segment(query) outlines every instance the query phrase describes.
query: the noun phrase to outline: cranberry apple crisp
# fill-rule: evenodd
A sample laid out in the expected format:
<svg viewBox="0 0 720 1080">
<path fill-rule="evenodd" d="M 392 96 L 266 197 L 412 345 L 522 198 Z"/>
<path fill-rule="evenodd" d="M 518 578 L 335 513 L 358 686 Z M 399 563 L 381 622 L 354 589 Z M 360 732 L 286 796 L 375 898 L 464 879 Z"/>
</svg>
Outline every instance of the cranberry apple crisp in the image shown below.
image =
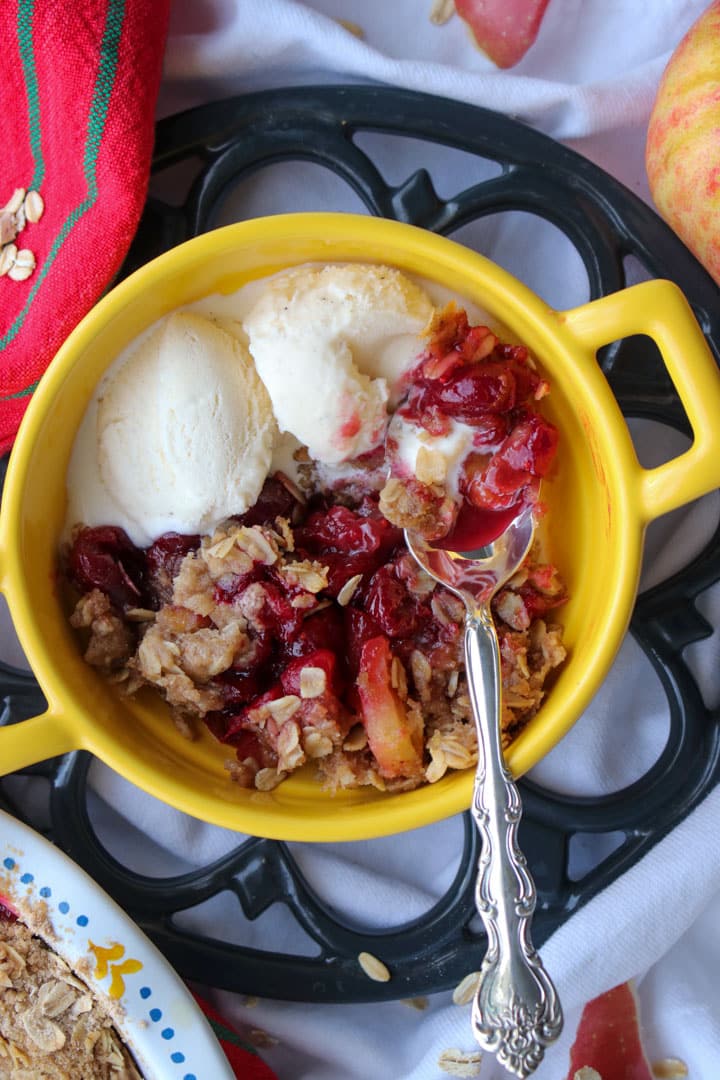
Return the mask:
<svg viewBox="0 0 720 1080">
<path fill-rule="evenodd" d="M 456 536 L 466 508 L 496 516 L 497 536 L 503 514 L 515 514 L 520 501 L 533 502 L 555 452 L 557 432 L 535 409 L 548 389 L 522 346 L 502 344 L 487 327 L 470 327 L 462 310 L 448 307 L 431 322 L 425 349 L 408 377 L 402 413 L 408 429 L 408 445 L 389 447 L 390 480 L 381 450 L 362 455 L 343 476 L 329 483 L 300 450 L 302 489 L 280 471 L 269 477 L 252 508 L 221 523 L 209 536 L 166 533 L 145 549 L 132 543 L 124 531 L 113 525 L 77 528 L 64 558 L 68 577 L 80 594 L 70 622 L 85 635 L 85 658 L 131 695 L 145 685 L 160 690 L 181 730 L 192 738 L 200 721 L 231 753 L 229 775 L 242 786 L 269 790 L 310 760 L 329 789 L 371 785 L 382 790 L 408 790 L 476 763 L 477 746 L 462 660 L 464 609 L 461 602 L 422 571 L 406 550 L 401 527 L 418 528 L 430 537 Z M 549 674 L 565 659 L 561 628 L 552 622 L 551 612 L 566 599 L 558 573 L 535 550 L 493 602 L 503 667 L 503 737 L 506 745 L 539 709 Z"/>
</svg>

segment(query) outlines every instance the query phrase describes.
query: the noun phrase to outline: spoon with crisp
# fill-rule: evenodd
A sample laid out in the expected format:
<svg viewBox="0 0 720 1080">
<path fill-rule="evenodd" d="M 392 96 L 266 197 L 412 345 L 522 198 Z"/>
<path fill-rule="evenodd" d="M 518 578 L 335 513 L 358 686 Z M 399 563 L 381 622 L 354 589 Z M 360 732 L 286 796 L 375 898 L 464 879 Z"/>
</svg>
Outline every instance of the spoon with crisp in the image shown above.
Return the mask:
<svg viewBox="0 0 720 1080">
<path fill-rule="evenodd" d="M 490 608 L 492 598 L 519 568 L 530 549 L 534 534 L 533 506 L 522 505 L 508 515 L 501 534 L 490 540 L 485 522 L 478 521 L 453 532 L 447 541 L 430 541 L 406 529 L 405 538 L 409 552 L 434 579 L 462 599 L 466 609 L 464 648 L 468 690 L 478 736 L 478 760 L 471 811 L 482 840 L 475 899 L 489 942 L 472 1008 L 473 1034 L 483 1049 L 495 1054 L 500 1064 L 519 1077 L 528 1077 L 543 1059 L 545 1047 L 557 1038 L 562 1028 L 562 1014 L 556 991 L 531 942 L 530 927 L 537 894 L 516 838 L 522 808 L 518 789 L 504 761 L 500 725 L 502 690 L 499 644 Z M 460 552 L 441 545 L 448 543 L 464 548 Z"/>
</svg>

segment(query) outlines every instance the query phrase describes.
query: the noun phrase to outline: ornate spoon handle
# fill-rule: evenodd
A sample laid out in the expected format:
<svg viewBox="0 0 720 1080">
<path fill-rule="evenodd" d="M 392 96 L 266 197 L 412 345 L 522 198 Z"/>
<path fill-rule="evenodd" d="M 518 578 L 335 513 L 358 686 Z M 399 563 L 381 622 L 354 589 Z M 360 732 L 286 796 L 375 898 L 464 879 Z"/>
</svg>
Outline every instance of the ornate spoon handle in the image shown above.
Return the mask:
<svg viewBox="0 0 720 1080">
<path fill-rule="evenodd" d="M 562 1013 L 556 992 L 530 939 L 530 921 L 535 907 L 536 891 L 517 843 L 517 830 L 522 808 L 518 789 L 504 763 L 500 732 L 501 681 L 499 644 L 489 609 L 481 608 L 467 615 L 465 637 L 465 658 L 469 693 L 478 732 L 478 759 L 472 813 L 483 840 L 476 890 L 476 904 L 488 937 L 488 949 L 483 962 L 479 987 L 473 1004 L 472 1021 L 474 1036 L 483 1049 L 492 1052 L 504 1067 L 521 1078 L 529 1076 L 543 1059 L 545 1047 L 557 1038 L 562 1028 Z"/>
</svg>

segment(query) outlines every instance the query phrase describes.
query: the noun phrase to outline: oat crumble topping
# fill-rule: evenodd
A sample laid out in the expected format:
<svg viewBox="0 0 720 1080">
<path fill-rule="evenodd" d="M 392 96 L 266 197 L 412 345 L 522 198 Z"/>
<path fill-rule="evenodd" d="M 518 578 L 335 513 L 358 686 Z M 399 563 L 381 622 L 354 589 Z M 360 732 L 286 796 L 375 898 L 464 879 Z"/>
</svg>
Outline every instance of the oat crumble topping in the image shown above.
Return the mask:
<svg viewBox="0 0 720 1080">
<path fill-rule="evenodd" d="M 143 1080 L 102 1003 L 89 987 L 71 971 L 66 962 L 20 921 L 0 918 L 0 1076 L 13 1080 Z"/>
</svg>

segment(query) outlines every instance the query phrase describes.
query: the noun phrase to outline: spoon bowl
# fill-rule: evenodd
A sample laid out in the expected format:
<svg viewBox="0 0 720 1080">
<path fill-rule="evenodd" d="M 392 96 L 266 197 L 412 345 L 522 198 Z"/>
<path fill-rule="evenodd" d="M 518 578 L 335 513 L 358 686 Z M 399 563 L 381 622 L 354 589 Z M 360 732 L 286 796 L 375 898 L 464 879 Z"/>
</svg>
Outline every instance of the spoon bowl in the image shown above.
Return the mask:
<svg viewBox="0 0 720 1080">
<path fill-rule="evenodd" d="M 490 542 L 458 550 L 442 546 L 445 541 L 434 543 L 409 530 L 405 530 L 405 538 L 408 548 L 418 563 L 437 581 L 460 597 L 468 610 L 490 601 L 495 594 L 520 567 L 531 547 L 535 531 L 533 508 L 527 505 L 518 512 L 498 537 Z"/>
<path fill-rule="evenodd" d="M 463 600 L 466 610 L 464 649 L 468 689 L 478 737 L 478 758 L 472 805 L 472 815 L 482 838 L 475 899 L 489 942 L 473 1004 L 472 1023 L 474 1036 L 484 1050 L 495 1053 L 500 1064 L 519 1077 L 528 1077 L 542 1060 L 546 1046 L 557 1038 L 562 1028 L 562 1014 L 556 991 L 531 942 L 530 927 L 537 894 L 516 838 L 522 808 L 518 789 L 504 761 L 500 724 L 502 697 L 500 650 L 490 606 L 493 597 L 521 566 L 532 545 L 535 529 L 533 507 L 525 505 L 493 542 L 460 552 L 448 549 L 405 529 L 406 546 L 422 568 Z"/>
</svg>

